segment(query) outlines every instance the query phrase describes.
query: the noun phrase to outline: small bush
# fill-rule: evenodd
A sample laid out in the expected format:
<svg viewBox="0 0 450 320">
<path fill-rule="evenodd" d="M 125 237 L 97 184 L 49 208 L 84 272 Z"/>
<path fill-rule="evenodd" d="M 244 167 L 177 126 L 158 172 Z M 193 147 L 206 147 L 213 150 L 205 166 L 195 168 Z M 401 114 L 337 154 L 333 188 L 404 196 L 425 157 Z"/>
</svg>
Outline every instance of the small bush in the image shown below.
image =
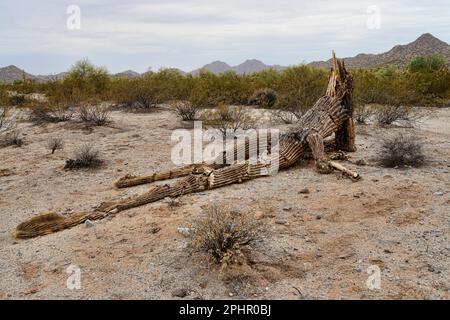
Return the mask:
<svg viewBox="0 0 450 320">
<path fill-rule="evenodd" d="M 448 64 L 444 56 L 439 55 L 435 54 L 433 55 L 423 56 L 419 56 L 411 60 L 408 66 L 408 71 L 413 73 L 420 72 L 432 72 L 439 71 L 447 67 Z"/>
<path fill-rule="evenodd" d="M 110 122 L 110 111 L 107 107 L 99 105 L 86 105 L 88 106 L 84 106 L 80 107 L 79 112 L 79 116 L 82 121 L 89 124 L 93 124 L 97 126 L 101 126 L 105 125 Z"/>
<path fill-rule="evenodd" d="M 255 105 L 264 108 L 272 108 L 275 104 L 277 101 L 277 94 L 274 90 L 269 88 L 264 88 L 266 89 L 260 89 L 256 91 L 250 99 L 249 104 L 251 105 Z"/>
<path fill-rule="evenodd" d="M 404 106 L 396 105 L 384 105 L 378 107 L 375 111 L 375 117 L 378 123 L 385 125 L 389 125 L 397 121 L 402 121 L 409 125 L 413 124 L 417 120 L 417 116 L 413 112 L 412 108 Z"/>
<path fill-rule="evenodd" d="M 0 108 L 0 132 L 2 131 L 6 131 L 11 126 L 9 118 L 10 110 L 8 107 L 2 107 L 4 108 Z"/>
<path fill-rule="evenodd" d="M 394 137 L 384 140 L 382 144 L 380 160 L 382 165 L 386 167 L 414 166 L 414 167 L 422 165 L 424 161 L 425 157 L 423 151 L 423 146 L 421 142 L 417 141 L 417 139 L 411 136 L 405 136 L 401 134 Z"/>
<path fill-rule="evenodd" d="M 0 147 L 13 146 L 17 146 L 19 147 L 23 145 L 23 140 L 19 137 L 20 133 L 16 129 L 16 119 L 19 112 L 12 112 L 10 108 L 6 107 L 0 109 Z"/>
<path fill-rule="evenodd" d="M 359 105 L 355 108 L 354 113 L 354 118 L 358 124 L 366 124 L 369 119 L 373 116 L 373 109 L 366 105 Z"/>
<path fill-rule="evenodd" d="M 189 102 L 184 102 L 180 101 L 178 102 L 174 102 L 173 105 L 173 111 L 181 120 L 186 121 L 193 121 L 198 120 L 199 116 L 199 109 L 197 108 Z"/>
<path fill-rule="evenodd" d="M 23 144 L 23 140 L 18 136 L 20 136 L 20 132 L 16 130 L 12 130 L 3 134 L 3 135 L 0 139 L 0 145 L 4 147 L 10 146 L 14 146 L 21 147 Z"/>
<path fill-rule="evenodd" d="M 75 159 L 71 159 L 67 160 L 65 165 L 65 169 L 71 169 L 92 168 L 97 168 L 103 164 L 103 160 L 99 156 L 99 151 L 97 150 L 91 145 L 85 144 L 75 151 Z"/>
<path fill-rule="evenodd" d="M 222 205 L 213 205 L 208 207 L 204 211 L 204 217 L 196 223 L 191 239 L 191 245 L 195 250 L 209 254 L 214 262 L 221 264 L 223 269 L 239 260 L 242 256 L 242 248 L 249 245 L 259 238 L 259 230 L 257 225 L 249 218 L 231 210 L 227 207 Z"/>
<path fill-rule="evenodd" d="M 25 95 L 21 94 L 15 94 L 11 96 L 10 95 L 9 101 L 10 105 L 15 106 L 21 106 L 25 104 L 26 100 Z"/>
<path fill-rule="evenodd" d="M 254 127 L 256 124 L 255 120 L 244 107 L 232 107 L 225 104 L 221 104 L 216 109 L 206 112 L 202 115 L 202 119 L 206 126 L 216 129 L 221 133 L 224 138 L 235 136 L 238 130 L 247 130 Z"/>
<path fill-rule="evenodd" d="M 70 121 L 73 117 L 74 112 L 73 109 L 62 106 L 57 106 L 51 107 L 44 103 L 35 103 L 31 110 L 30 121 L 36 124 L 53 123 L 63 122 Z"/>
<path fill-rule="evenodd" d="M 48 141 L 47 146 L 48 149 L 51 150 L 51 154 L 54 154 L 56 150 L 60 150 L 63 149 L 64 145 L 62 138 L 54 137 Z"/>
</svg>

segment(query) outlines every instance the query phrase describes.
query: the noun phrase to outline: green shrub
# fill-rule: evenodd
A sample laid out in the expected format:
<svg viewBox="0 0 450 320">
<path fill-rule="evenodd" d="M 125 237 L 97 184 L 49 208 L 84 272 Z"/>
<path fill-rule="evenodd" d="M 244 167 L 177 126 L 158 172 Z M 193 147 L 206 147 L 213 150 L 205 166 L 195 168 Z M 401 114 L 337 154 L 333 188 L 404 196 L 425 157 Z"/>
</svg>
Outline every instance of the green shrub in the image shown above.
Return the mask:
<svg viewBox="0 0 450 320">
<path fill-rule="evenodd" d="M 435 72 L 440 71 L 448 67 L 445 57 L 435 54 L 433 55 L 423 56 L 419 56 L 415 58 L 409 63 L 408 67 L 408 71 L 412 73 L 420 72 L 422 73 Z"/>
<path fill-rule="evenodd" d="M 87 101 L 94 99 L 101 99 L 105 98 L 110 86 L 110 76 L 108 72 L 105 68 L 95 66 L 86 59 L 76 62 L 68 72 L 61 83 L 63 91 L 66 97 L 72 99 L 77 96 L 79 100 Z"/>
<path fill-rule="evenodd" d="M 306 66 L 299 66 L 297 67 L 291 67 L 282 72 L 278 86 L 274 88 L 278 93 L 278 100 L 276 105 L 277 109 L 300 115 L 313 106 L 318 99 L 325 94 L 329 73 L 323 69 L 316 69 Z"/>
<path fill-rule="evenodd" d="M 272 108 L 275 104 L 277 101 L 277 94 L 273 89 L 267 88 L 263 88 L 265 89 L 259 89 L 255 91 L 255 92 L 250 99 L 249 104 L 251 105 L 255 105 L 264 108 Z"/>
</svg>

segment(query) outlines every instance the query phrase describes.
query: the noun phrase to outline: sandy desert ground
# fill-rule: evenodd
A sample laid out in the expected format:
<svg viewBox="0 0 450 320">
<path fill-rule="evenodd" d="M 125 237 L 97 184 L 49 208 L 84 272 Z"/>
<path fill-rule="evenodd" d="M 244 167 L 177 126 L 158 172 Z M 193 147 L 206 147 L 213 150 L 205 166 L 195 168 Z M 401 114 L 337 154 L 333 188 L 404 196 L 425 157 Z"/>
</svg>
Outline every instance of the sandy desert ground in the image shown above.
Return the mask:
<svg viewBox="0 0 450 320">
<path fill-rule="evenodd" d="M 144 114 L 113 111 L 111 126 L 87 129 L 78 123 L 63 123 L 38 126 L 22 121 L 19 126 L 25 141 L 25 146 L 0 148 L 0 298 L 39 299 L 173 299 L 173 291 L 184 288 L 188 294 L 187 299 L 450 299 L 450 109 L 434 109 L 432 114 L 414 128 L 391 127 L 387 129 L 374 125 L 357 125 L 357 150 L 344 165 L 361 173 L 363 180 L 354 183 L 338 174 L 318 175 L 310 161 L 304 161 L 274 177 L 267 177 L 237 185 L 182 197 L 180 205 L 174 208 L 164 201 L 133 209 L 94 223 L 93 227 L 82 225 L 58 233 L 29 240 L 18 240 L 13 237 L 14 228 L 21 222 L 40 212 L 53 211 L 68 214 L 92 209 L 102 202 L 142 193 L 152 186 L 147 185 L 123 190 L 114 189 L 113 182 L 125 174 L 143 174 L 170 168 L 171 136 L 173 130 L 184 126 L 167 110 Z M 202 207 L 213 202 L 229 203 L 260 220 L 267 228 L 252 254 L 251 262 L 225 275 L 203 257 L 187 250 L 189 239 L 178 232 L 178 228 L 188 227 L 202 215 Z M 426 165 L 420 168 L 390 169 L 380 167 L 376 159 L 381 139 L 398 132 L 412 133 L 424 141 L 427 158 Z M 105 167 L 99 170 L 66 171 L 62 168 L 76 147 L 85 142 L 94 142 L 106 161 Z M 81 290 L 67 289 L 67 269 L 72 264 L 81 269 Z M 381 269 L 381 290 L 367 289 L 368 268 L 375 265 Z M 51 156 L 46 146 L 48 139 L 55 136 L 62 137 L 66 147 Z M 354 163 L 363 158 L 368 164 L 360 167 Z"/>
</svg>

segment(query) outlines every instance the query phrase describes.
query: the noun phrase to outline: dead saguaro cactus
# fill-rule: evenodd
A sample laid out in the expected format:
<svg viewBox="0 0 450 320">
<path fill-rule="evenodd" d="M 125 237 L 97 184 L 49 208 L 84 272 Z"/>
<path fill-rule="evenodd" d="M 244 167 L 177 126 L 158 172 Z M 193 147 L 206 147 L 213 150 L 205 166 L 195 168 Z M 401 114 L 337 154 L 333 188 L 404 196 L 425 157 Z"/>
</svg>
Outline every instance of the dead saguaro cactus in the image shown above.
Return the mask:
<svg viewBox="0 0 450 320">
<path fill-rule="evenodd" d="M 271 174 L 271 163 L 277 162 L 279 170 L 286 169 L 298 161 L 307 151 L 311 150 L 319 173 L 329 173 L 336 169 L 355 180 L 359 179 L 359 175 L 337 163 L 329 160 L 324 150 L 324 139 L 334 134 L 337 148 L 346 151 L 355 151 L 355 134 L 353 122 L 353 106 L 352 102 L 353 84 L 353 78 L 347 71 L 343 61 L 336 58 L 333 52 L 333 66 L 326 94 L 318 100 L 314 106 L 304 114 L 294 128 L 279 137 L 277 152 L 269 153 L 270 161 L 260 161 L 260 157 L 256 154 L 257 161 L 249 161 L 250 157 L 255 157 L 255 150 L 251 149 L 249 141 L 245 142 L 245 161 L 237 161 L 231 164 L 223 164 L 223 160 L 229 152 L 237 155 L 237 147 L 227 151 L 211 163 L 195 164 L 166 171 L 153 173 L 143 177 L 126 176 L 116 182 L 116 187 L 124 188 L 166 179 L 181 178 L 173 184 L 152 187 L 148 192 L 135 197 L 102 204 L 92 213 L 75 214 L 62 219 L 57 215 L 46 215 L 42 220 L 37 217 L 23 223 L 18 227 L 16 236 L 20 238 L 28 238 L 46 234 L 68 228 L 87 220 L 97 220 L 125 210 L 161 200 L 167 197 L 175 198 L 183 195 L 221 187 L 254 179 Z M 277 144 L 270 140 L 267 144 Z"/>
</svg>

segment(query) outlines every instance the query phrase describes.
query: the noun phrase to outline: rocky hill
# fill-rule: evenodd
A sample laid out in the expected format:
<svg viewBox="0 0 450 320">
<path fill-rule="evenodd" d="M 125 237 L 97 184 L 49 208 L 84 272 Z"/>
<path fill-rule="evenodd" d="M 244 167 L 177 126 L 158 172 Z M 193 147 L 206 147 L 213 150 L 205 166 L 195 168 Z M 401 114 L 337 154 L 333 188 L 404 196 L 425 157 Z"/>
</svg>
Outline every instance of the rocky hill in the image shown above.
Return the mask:
<svg viewBox="0 0 450 320">
<path fill-rule="evenodd" d="M 417 39 L 415 41 L 405 45 L 397 45 L 387 52 L 379 54 L 358 54 L 357 56 L 345 58 L 346 65 L 351 68 L 368 68 L 389 65 L 400 67 L 407 65 L 414 57 L 425 55 L 438 54 L 444 56 L 450 63 L 450 46 L 445 42 L 428 33 L 422 35 Z M 327 61 L 318 61 L 310 63 L 309 65 L 315 67 L 331 68 L 331 60 Z"/>
<path fill-rule="evenodd" d="M 11 65 L 6 67 L 0 68 L 0 83 L 11 83 L 15 81 L 18 81 L 23 80 L 24 76 L 27 79 L 35 80 L 36 78 L 35 76 L 27 73 L 17 67 L 13 65 Z"/>
</svg>

